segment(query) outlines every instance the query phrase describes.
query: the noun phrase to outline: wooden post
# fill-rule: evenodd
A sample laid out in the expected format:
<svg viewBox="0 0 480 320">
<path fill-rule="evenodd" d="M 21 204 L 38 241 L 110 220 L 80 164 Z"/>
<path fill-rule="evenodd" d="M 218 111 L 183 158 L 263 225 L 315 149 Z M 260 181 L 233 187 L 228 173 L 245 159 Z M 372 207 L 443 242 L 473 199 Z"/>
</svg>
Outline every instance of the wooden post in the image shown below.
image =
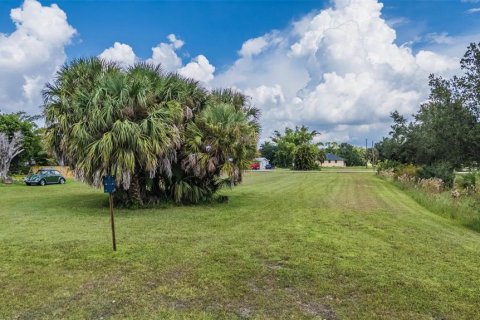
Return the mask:
<svg viewBox="0 0 480 320">
<path fill-rule="evenodd" d="M 113 205 L 113 200 L 112 193 L 109 193 L 109 197 L 110 215 L 112 232 L 112 236 L 113 250 L 116 251 L 116 247 L 115 230 L 114 218 Z"/>
</svg>

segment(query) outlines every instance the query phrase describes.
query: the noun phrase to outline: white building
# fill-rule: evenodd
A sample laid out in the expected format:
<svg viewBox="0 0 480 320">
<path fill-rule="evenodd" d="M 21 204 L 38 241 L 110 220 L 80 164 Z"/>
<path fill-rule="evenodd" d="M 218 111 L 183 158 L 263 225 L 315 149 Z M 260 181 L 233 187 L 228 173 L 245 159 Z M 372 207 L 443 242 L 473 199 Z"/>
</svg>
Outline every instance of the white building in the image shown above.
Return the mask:
<svg viewBox="0 0 480 320">
<path fill-rule="evenodd" d="M 327 153 L 326 155 L 326 159 L 322 164 L 323 167 L 345 167 L 346 165 L 344 159 L 340 157 L 330 153 Z"/>
<path fill-rule="evenodd" d="M 269 163 L 269 160 L 265 158 L 261 157 L 262 158 L 255 158 L 254 161 L 259 163 L 260 167 L 259 169 L 262 170 L 266 169 L 266 165 L 270 164 Z"/>
</svg>

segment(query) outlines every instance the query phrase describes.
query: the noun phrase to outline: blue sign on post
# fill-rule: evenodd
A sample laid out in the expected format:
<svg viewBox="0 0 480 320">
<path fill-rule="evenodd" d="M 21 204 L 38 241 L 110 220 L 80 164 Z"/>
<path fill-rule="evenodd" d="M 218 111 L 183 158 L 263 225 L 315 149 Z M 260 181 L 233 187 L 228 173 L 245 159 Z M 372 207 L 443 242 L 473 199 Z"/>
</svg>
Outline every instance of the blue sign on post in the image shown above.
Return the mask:
<svg viewBox="0 0 480 320">
<path fill-rule="evenodd" d="M 104 193 L 111 193 L 115 192 L 116 183 L 115 180 L 114 176 L 104 176 L 103 179 Z"/>
<path fill-rule="evenodd" d="M 114 176 L 108 175 L 109 176 L 104 176 L 103 179 L 104 193 L 109 193 L 109 203 L 111 219 L 112 238 L 113 250 L 116 251 L 116 247 L 115 228 L 114 218 L 113 205 L 113 200 L 112 193 L 115 192 L 116 188 L 116 184 Z"/>
</svg>

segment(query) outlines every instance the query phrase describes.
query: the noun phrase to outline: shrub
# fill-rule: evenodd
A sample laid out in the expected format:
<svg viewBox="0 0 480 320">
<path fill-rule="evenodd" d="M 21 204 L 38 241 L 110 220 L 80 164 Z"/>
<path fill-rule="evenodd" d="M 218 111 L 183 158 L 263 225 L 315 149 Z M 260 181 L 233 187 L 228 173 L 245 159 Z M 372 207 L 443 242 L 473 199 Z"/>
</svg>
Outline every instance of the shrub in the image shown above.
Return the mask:
<svg viewBox="0 0 480 320">
<path fill-rule="evenodd" d="M 471 172 L 462 176 L 460 182 L 460 186 L 465 189 L 469 189 L 468 188 L 472 189 L 476 187 L 476 174 Z"/>
<path fill-rule="evenodd" d="M 308 144 L 301 144 L 296 150 L 294 154 L 294 170 L 312 170 L 320 168 L 317 163 L 318 153 L 319 155 L 319 150 L 317 146 Z"/>
<path fill-rule="evenodd" d="M 394 170 L 396 177 L 398 177 L 406 175 L 406 176 L 416 178 L 418 174 L 419 168 L 416 166 L 412 164 L 408 164 L 404 165 L 398 165 Z"/>
<path fill-rule="evenodd" d="M 438 178 L 430 178 L 428 179 L 420 179 L 419 178 L 418 183 L 422 188 L 431 193 L 440 193 L 443 191 L 444 187 L 444 183 L 442 179 Z"/>
<path fill-rule="evenodd" d="M 397 180 L 403 184 L 407 184 L 414 185 L 416 182 L 416 177 L 408 174 L 403 174 L 399 176 L 397 176 Z"/>
<path fill-rule="evenodd" d="M 383 177 L 388 179 L 392 179 L 392 181 L 395 177 L 395 173 L 394 175 L 393 169 L 387 169 L 383 170 L 379 170 L 378 169 L 377 174 Z"/>
<path fill-rule="evenodd" d="M 400 164 L 399 162 L 392 160 L 390 160 L 386 159 L 388 160 L 379 161 L 377 164 L 377 173 L 384 171 L 392 170 L 398 167 Z"/>
<path fill-rule="evenodd" d="M 422 179 L 437 178 L 441 179 L 446 187 L 450 188 L 453 187 L 455 176 L 453 168 L 449 164 L 443 163 L 438 163 L 436 164 L 422 167 L 418 172 L 418 177 Z"/>
<path fill-rule="evenodd" d="M 452 188 L 451 194 L 450 192 L 452 198 L 457 199 L 459 198 L 461 194 L 458 189 L 454 188 L 453 190 Z"/>
<path fill-rule="evenodd" d="M 477 175 L 476 173 L 471 172 L 464 175 L 457 177 L 456 183 L 457 187 L 461 188 L 463 193 L 466 195 L 473 195 L 477 194 L 478 190 L 476 183 Z"/>
</svg>

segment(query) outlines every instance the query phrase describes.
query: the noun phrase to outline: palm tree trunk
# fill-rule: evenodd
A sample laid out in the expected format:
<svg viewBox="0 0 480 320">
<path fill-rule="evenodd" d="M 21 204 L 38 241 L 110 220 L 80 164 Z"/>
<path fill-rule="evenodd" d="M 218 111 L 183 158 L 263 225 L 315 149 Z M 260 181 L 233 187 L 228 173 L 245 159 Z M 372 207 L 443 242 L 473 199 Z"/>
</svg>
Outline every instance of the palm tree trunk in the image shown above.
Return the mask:
<svg viewBox="0 0 480 320">
<path fill-rule="evenodd" d="M 138 206 L 143 206 L 144 202 L 143 201 L 142 192 L 142 188 L 140 178 L 138 173 L 135 173 L 132 177 L 132 179 L 130 187 L 128 191 L 129 191 L 130 201 L 130 205 L 135 207 Z"/>
<path fill-rule="evenodd" d="M 135 173 L 132 177 L 130 186 L 128 190 L 126 190 L 121 186 L 117 189 L 113 195 L 114 204 L 121 207 L 134 208 L 140 207 L 144 205 L 142 187 L 140 179 L 138 173 Z"/>
</svg>

